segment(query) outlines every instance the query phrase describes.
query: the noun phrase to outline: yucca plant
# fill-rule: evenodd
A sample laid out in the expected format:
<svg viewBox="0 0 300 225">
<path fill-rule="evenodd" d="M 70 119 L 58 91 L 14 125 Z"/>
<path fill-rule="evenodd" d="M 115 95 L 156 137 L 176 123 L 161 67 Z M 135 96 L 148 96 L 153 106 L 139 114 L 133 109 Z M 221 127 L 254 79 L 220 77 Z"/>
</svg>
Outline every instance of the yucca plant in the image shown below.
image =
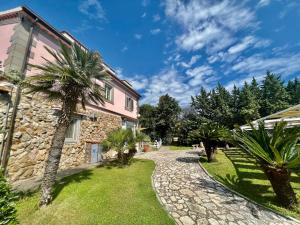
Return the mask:
<svg viewBox="0 0 300 225">
<path fill-rule="evenodd" d="M 132 158 L 136 151 L 135 146 L 137 140 L 133 133 L 131 129 L 123 129 L 121 128 L 119 129 L 111 132 L 108 136 L 103 142 L 103 145 L 106 150 L 114 150 L 117 152 L 117 156 L 120 163 L 125 165 L 129 163 L 130 159 Z"/>
<path fill-rule="evenodd" d="M 86 103 L 92 102 L 96 104 L 104 102 L 103 89 L 95 83 L 95 79 L 102 80 L 107 78 L 103 71 L 104 71 L 102 60 L 99 54 L 95 52 L 83 49 L 75 43 L 69 47 L 61 44 L 61 48 L 58 52 L 45 47 L 49 54 L 53 57 L 52 62 L 44 57 L 45 63 L 42 65 L 31 65 L 39 72 L 34 76 L 26 78 L 22 83 L 23 87 L 30 93 L 43 93 L 46 98 L 50 100 L 57 100 L 61 105 L 61 110 L 59 114 L 54 134 L 45 167 L 44 175 L 41 187 L 42 192 L 41 196 L 40 205 L 46 205 L 50 203 L 52 199 L 52 192 L 56 176 L 58 170 L 66 133 L 69 126 L 72 120 L 73 114 L 76 110 L 76 106 L 79 101 L 84 109 Z"/>
<path fill-rule="evenodd" d="M 188 139 L 193 142 L 197 142 L 198 143 L 202 141 L 203 143 L 207 158 L 208 163 L 216 160 L 215 155 L 217 149 L 218 143 L 222 140 L 226 133 L 226 128 L 218 124 L 214 123 L 206 123 L 204 124 L 203 124 L 196 130 L 191 131 L 188 136 Z"/>
<path fill-rule="evenodd" d="M 287 122 L 282 122 L 276 123 L 273 129 L 269 130 L 265 128 L 264 122 L 260 122 L 257 128 L 250 124 L 252 130 L 245 130 L 237 129 L 233 131 L 233 138 L 241 149 L 256 158 L 257 161 L 263 170 L 270 182 L 277 197 L 280 204 L 287 208 L 292 208 L 297 202 L 295 193 L 290 183 L 291 173 L 291 169 L 295 169 L 300 167 L 300 150 L 297 146 L 300 136 L 300 127 L 287 128 Z"/>
</svg>

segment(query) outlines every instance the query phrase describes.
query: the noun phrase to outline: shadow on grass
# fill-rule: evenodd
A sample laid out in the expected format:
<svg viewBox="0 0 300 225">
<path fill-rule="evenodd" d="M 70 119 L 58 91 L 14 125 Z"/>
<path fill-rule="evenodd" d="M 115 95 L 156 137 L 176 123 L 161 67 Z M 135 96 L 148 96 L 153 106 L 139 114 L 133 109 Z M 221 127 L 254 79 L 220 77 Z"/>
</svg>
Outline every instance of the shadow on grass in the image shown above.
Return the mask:
<svg viewBox="0 0 300 225">
<path fill-rule="evenodd" d="M 65 187 L 73 183 L 80 183 L 86 180 L 89 180 L 92 174 L 92 170 L 86 170 L 82 171 L 73 175 L 66 177 L 57 182 L 54 189 L 53 194 L 53 200 L 56 198 Z"/>
<path fill-rule="evenodd" d="M 226 174 L 227 177 L 217 176 L 218 180 L 219 180 L 228 186 L 237 191 L 263 204 L 268 204 L 270 201 L 274 204 L 279 205 L 275 197 L 274 193 L 268 180 L 264 173 L 256 163 L 255 159 L 242 151 L 243 150 L 237 149 L 232 149 L 226 150 L 224 149 L 223 151 L 225 155 L 232 163 L 235 169 L 237 175 Z M 255 179 L 258 183 L 254 182 Z"/>
</svg>

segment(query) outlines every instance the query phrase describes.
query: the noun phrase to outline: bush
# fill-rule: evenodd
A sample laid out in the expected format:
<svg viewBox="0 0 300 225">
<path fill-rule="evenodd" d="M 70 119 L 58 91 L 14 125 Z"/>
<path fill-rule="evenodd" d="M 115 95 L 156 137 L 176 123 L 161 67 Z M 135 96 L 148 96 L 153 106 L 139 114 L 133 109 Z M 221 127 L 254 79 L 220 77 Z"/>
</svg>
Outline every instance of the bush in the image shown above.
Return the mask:
<svg viewBox="0 0 300 225">
<path fill-rule="evenodd" d="M 8 184 L 1 171 L 0 172 L 0 225 L 13 225 L 18 224 L 16 217 L 16 211 L 14 202 L 16 198 L 16 196 L 12 193 L 9 185 Z"/>
<path fill-rule="evenodd" d="M 110 133 L 104 142 L 103 141 L 104 150 L 115 150 L 118 154 L 118 159 L 121 164 L 129 164 L 129 163 L 133 157 L 136 152 L 135 145 L 137 142 L 136 136 L 135 138 L 131 129 L 123 130 L 125 129 L 119 129 Z"/>
</svg>

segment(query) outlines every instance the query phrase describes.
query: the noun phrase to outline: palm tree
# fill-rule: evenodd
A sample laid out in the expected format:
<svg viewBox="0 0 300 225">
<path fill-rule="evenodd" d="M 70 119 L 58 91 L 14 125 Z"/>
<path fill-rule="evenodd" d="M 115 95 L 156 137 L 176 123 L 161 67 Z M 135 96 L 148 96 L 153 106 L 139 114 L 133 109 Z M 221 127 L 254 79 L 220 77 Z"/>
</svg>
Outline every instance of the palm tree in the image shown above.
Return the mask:
<svg viewBox="0 0 300 225">
<path fill-rule="evenodd" d="M 30 65 L 39 70 L 40 73 L 24 80 L 23 86 L 29 90 L 28 93 L 43 93 L 50 100 L 55 100 L 61 102 L 61 110 L 59 114 L 54 134 L 46 163 L 41 189 L 41 193 L 40 206 L 46 205 L 50 203 L 52 199 L 52 193 L 64 143 L 66 131 L 72 120 L 73 113 L 75 112 L 77 103 L 80 102 L 85 110 L 85 104 L 90 102 L 103 104 L 103 88 L 95 84 L 94 79 L 102 80 L 106 78 L 101 58 L 98 53 L 91 51 L 85 50 L 76 44 L 72 44 L 71 48 L 61 44 L 61 49 L 57 52 L 46 47 L 46 49 L 55 60 L 51 61 L 44 58 L 46 64 L 40 65 Z"/>
<path fill-rule="evenodd" d="M 269 180 L 278 199 L 281 205 L 287 208 L 292 208 L 297 202 L 296 196 L 290 183 L 291 173 L 290 169 L 298 168 L 300 165 L 300 148 L 296 146 L 300 138 L 300 127 L 287 128 L 287 123 L 285 122 L 276 123 L 273 130 L 267 130 L 265 127 L 263 122 L 258 124 L 257 130 L 252 124 L 250 124 L 252 131 L 237 129 L 233 131 L 233 138 L 242 149 L 249 154 L 255 157 Z"/>
<path fill-rule="evenodd" d="M 117 153 L 118 159 L 121 164 L 128 164 L 130 159 L 132 158 L 136 151 L 136 143 L 142 138 L 139 133 L 136 138 L 134 135 L 131 129 L 123 129 L 121 128 L 119 129 L 111 132 L 106 139 L 102 144 L 103 144 L 106 150 L 115 150 Z M 126 153 L 124 152 L 129 151 Z"/>
<path fill-rule="evenodd" d="M 215 160 L 215 155 L 217 148 L 218 143 L 221 141 L 223 136 L 225 135 L 226 131 L 225 127 L 215 123 L 206 123 L 201 125 L 198 129 L 190 132 L 188 136 L 190 140 L 193 140 L 198 142 L 202 141 L 204 146 L 204 147 L 207 157 L 208 162 L 216 161 Z"/>
</svg>

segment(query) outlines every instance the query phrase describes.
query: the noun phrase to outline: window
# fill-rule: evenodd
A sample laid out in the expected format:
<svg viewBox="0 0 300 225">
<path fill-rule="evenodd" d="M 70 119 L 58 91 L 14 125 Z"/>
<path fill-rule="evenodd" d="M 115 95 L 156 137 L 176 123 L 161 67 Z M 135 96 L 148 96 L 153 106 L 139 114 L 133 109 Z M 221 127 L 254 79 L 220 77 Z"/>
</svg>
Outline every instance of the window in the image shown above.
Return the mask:
<svg viewBox="0 0 300 225">
<path fill-rule="evenodd" d="M 78 141 L 80 132 L 80 120 L 75 118 L 74 118 L 70 124 L 70 125 L 67 130 L 65 138 L 65 142 L 69 143 L 73 143 Z"/>
<path fill-rule="evenodd" d="M 126 95 L 125 105 L 125 109 L 129 111 L 133 111 L 134 105 L 133 99 L 127 96 Z"/>
<path fill-rule="evenodd" d="M 108 101 L 113 102 L 113 90 L 112 86 L 111 86 L 107 84 L 105 84 L 105 99 Z"/>
</svg>

